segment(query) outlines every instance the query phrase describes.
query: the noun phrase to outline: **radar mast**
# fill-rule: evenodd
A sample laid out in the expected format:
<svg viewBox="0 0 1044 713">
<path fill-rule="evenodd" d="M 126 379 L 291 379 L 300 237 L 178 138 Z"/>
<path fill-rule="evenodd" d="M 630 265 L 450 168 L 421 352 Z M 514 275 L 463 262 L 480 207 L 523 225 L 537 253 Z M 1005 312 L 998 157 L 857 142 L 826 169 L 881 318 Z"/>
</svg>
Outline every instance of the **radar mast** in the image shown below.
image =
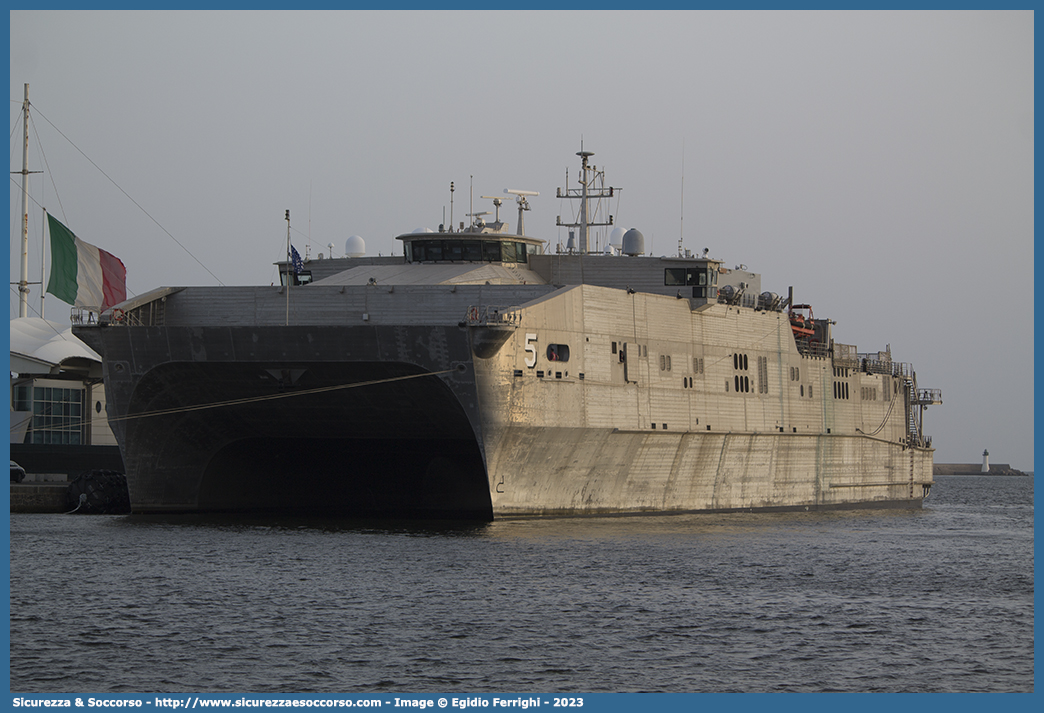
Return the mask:
<svg viewBox="0 0 1044 713">
<path fill-rule="evenodd" d="M 616 189 L 612 187 L 604 188 L 604 171 L 598 171 L 596 167 L 588 164 L 588 159 L 595 154 L 582 149 L 576 155 L 581 157 L 582 161 L 581 174 L 579 180 L 580 188 L 574 189 L 558 189 L 557 198 L 581 199 L 579 222 L 573 223 L 563 223 L 559 215 L 557 225 L 563 227 L 575 227 L 580 229 L 577 248 L 579 253 L 584 254 L 589 252 L 589 226 L 613 226 L 613 215 L 608 215 L 608 222 L 596 222 L 591 220 L 588 207 L 590 199 L 613 198 Z M 596 180 L 602 184 L 595 188 Z"/>
<path fill-rule="evenodd" d="M 505 189 L 505 193 L 515 195 L 518 207 L 519 216 L 517 234 L 521 236 L 525 236 L 524 227 L 523 212 L 530 210 L 527 197 L 532 196 L 538 196 L 540 192 L 511 189 Z"/>
</svg>

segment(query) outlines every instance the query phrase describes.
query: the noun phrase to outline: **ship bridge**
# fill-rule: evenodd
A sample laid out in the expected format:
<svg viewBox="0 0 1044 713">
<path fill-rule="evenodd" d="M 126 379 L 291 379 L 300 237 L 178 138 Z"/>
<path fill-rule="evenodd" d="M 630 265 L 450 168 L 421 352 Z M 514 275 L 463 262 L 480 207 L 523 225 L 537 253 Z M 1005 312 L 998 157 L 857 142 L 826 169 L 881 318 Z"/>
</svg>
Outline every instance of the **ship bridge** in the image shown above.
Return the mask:
<svg viewBox="0 0 1044 713">
<path fill-rule="evenodd" d="M 410 263 L 478 262 L 528 263 L 530 255 L 541 253 L 545 241 L 520 235 L 489 232 L 480 229 L 475 231 L 452 233 L 413 233 L 397 236 L 397 240 L 403 241 L 406 261 Z"/>
</svg>

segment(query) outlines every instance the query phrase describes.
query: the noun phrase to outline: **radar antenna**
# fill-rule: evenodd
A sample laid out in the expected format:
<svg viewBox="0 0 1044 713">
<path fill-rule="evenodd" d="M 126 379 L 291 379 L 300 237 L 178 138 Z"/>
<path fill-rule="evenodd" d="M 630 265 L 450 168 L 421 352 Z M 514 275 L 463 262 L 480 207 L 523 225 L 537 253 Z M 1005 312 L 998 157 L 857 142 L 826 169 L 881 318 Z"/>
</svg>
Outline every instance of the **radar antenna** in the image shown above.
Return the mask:
<svg viewBox="0 0 1044 713">
<path fill-rule="evenodd" d="M 518 207 L 519 217 L 517 234 L 524 237 L 524 225 L 523 212 L 530 210 L 527 198 L 530 196 L 538 196 L 540 192 L 512 189 L 505 189 L 505 193 L 515 195 Z"/>
<path fill-rule="evenodd" d="M 471 226 L 473 227 L 468 232 L 474 232 L 477 230 L 481 233 L 481 229 L 485 227 L 485 222 L 481 217 L 489 214 L 488 210 L 487 211 L 471 212 L 465 215 L 472 218 Z"/>
<path fill-rule="evenodd" d="M 486 199 L 491 199 L 495 207 L 495 222 L 500 223 L 499 214 L 499 210 L 503 203 L 503 198 L 496 196 L 480 196 L 481 198 Z"/>
</svg>

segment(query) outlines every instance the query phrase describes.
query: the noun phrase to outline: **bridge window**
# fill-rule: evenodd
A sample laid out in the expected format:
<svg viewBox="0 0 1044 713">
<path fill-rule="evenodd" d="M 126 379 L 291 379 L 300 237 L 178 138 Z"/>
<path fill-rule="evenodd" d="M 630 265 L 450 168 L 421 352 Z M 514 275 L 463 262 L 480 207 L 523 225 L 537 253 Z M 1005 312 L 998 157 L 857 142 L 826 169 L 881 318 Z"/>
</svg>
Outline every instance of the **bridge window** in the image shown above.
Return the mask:
<svg viewBox="0 0 1044 713">
<path fill-rule="evenodd" d="M 452 261 L 461 261 L 463 258 L 463 245 L 461 241 L 457 240 L 445 241 L 444 246 L 443 255 L 444 259 Z"/>
<path fill-rule="evenodd" d="M 501 250 L 500 243 L 495 241 L 483 241 L 482 244 L 483 260 L 493 262 L 499 262 L 501 259 Z"/>
<path fill-rule="evenodd" d="M 466 261 L 476 262 L 481 261 L 482 251 L 480 241 L 467 240 L 462 242 L 462 259 Z"/>
<path fill-rule="evenodd" d="M 410 262 L 449 261 L 527 263 L 529 253 L 537 253 L 537 246 L 515 241 L 498 241 L 475 239 L 456 239 L 450 240 L 438 239 L 436 240 L 416 240 L 406 244 L 405 253 Z"/>
</svg>

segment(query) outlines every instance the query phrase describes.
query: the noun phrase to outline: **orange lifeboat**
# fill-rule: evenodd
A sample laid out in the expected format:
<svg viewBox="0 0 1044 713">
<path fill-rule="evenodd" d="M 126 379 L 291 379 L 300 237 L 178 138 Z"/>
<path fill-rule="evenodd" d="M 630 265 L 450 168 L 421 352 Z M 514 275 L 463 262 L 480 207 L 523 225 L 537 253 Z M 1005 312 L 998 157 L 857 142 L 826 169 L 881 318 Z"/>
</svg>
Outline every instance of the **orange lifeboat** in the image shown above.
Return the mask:
<svg viewBox="0 0 1044 713">
<path fill-rule="evenodd" d="M 810 305 L 803 304 L 801 305 L 794 305 L 789 313 L 789 317 L 792 330 L 796 338 L 801 339 L 807 339 L 813 337 L 815 333 L 814 328 L 814 319 Z M 801 309 L 808 310 L 808 317 L 793 311 Z"/>
</svg>

